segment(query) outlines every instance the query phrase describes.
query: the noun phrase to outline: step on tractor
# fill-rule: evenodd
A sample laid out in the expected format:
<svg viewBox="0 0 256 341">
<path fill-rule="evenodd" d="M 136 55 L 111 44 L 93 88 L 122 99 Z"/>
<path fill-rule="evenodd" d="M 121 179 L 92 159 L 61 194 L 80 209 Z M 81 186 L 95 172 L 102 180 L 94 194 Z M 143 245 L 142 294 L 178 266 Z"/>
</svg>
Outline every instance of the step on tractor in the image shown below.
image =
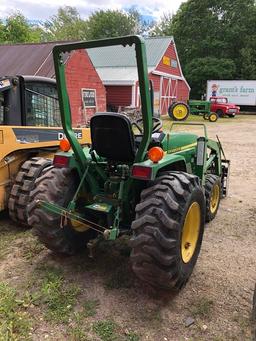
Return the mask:
<svg viewBox="0 0 256 341">
<path fill-rule="evenodd" d="M 205 221 L 211 221 L 216 215 L 221 197 L 227 194 L 229 163 L 225 158 L 220 142 L 208 139 L 205 126 L 201 123 L 204 133 L 202 137 L 188 132 L 162 131 L 162 120 L 152 117 L 152 103 L 150 93 L 144 40 L 137 35 L 96 41 L 71 43 L 56 46 L 53 51 L 63 127 L 66 135 L 66 151 L 55 153 L 53 167 L 36 180 L 36 187 L 31 193 L 28 208 L 28 220 L 39 239 L 46 247 L 57 253 L 73 254 L 86 246 L 91 247 L 99 239 L 114 240 L 124 234 L 130 235 L 131 254 L 130 259 L 132 268 L 137 277 L 155 287 L 165 289 L 178 290 L 187 282 L 197 261 L 203 237 Z M 65 66 L 61 55 L 77 49 L 86 49 L 112 45 L 134 46 L 135 50 L 141 99 L 142 119 L 132 122 L 124 115 L 111 112 L 96 113 L 91 120 L 91 146 L 83 148 L 79 145 L 71 127 L 69 103 L 65 81 Z M 187 124 L 177 122 L 176 125 Z"/>
<path fill-rule="evenodd" d="M 27 204 L 30 192 L 34 187 L 35 179 L 51 165 L 53 156 L 59 149 L 60 141 L 64 135 L 61 123 L 57 91 L 55 80 L 46 77 L 24 76 L 18 76 L 0 77 L 0 191 L 0 211 L 8 209 L 10 218 L 23 226 L 27 225 Z M 85 143 L 90 141 L 89 129 L 79 129 L 75 131 L 81 143 Z"/>
</svg>

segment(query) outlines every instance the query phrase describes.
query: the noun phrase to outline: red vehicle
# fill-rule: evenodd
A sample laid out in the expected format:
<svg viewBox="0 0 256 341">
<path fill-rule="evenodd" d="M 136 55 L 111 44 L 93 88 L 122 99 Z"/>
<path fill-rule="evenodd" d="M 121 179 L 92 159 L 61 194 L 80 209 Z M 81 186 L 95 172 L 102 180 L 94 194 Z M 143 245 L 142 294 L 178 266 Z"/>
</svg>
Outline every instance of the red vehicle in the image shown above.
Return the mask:
<svg viewBox="0 0 256 341">
<path fill-rule="evenodd" d="M 211 106 L 210 108 L 212 112 L 216 112 L 217 113 L 219 117 L 223 117 L 226 115 L 230 117 L 235 117 L 235 115 L 239 113 L 240 109 L 240 107 L 232 103 L 229 103 L 227 97 L 220 96 L 216 96 L 214 97 L 210 97 Z"/>
</svg>

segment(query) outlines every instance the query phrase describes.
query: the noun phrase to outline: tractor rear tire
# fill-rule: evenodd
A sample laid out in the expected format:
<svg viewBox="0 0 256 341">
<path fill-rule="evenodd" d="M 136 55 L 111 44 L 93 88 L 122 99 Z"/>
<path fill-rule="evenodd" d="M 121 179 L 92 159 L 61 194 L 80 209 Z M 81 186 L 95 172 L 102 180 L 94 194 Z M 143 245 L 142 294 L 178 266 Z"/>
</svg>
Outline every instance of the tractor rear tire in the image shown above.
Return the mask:
<svg viewBox="0 0 256 341">
<path fill-rule="evenodd" d="M 204 113 L 203 116 L 204 121 L 205 120 L 209 120 L 209 114 L 208 113 Z"/>
<path fill-rule="evenodd" d="M 136 218 L 132 224 L 133 236 L 130 243 L 132 248 L 131 257 L 132 268 L 135 274 L 143 281 L 154 287 L 166 290 L 180 290 L 187 282 L 192 272 L 197 260 L 200 250 L 204 231 L 205 213 L 205 198 L 197 176 L 192 175 L 182 172 L 169 172 L 163 174 L 153 182 L 150 187 L 142 191 L 141 196 L 141 201 L 136 208 Z"/>
<path fill-rule="evenodd" d="M 37 179 L 35 188 L 30 195 L 30 202 L 28 206 L 28 224 L 33 227 L 34 233 L 43 244 L 49 249 L 55 252 L 70 255 L 74 254 L 86 247 L 86 242 L 88 242 L 91 237 L 91 230 L 84 232 L 78 232 L 73 229 L 70 221 L 61 228 L 61 219 L 60 215 L 46 211 L 37 205 L 37 200 L 42 200 L 56 204 L 63 207 L 67 207 L 69 203 L 73 198 L 77 187 L 75 174 L 69 169 L 63 168 L 53 168 L 48 172 Z"/>
<path fill-rule="evenodd" d="M 206 212 L 205 216 L 206 222 L 209 222 L 214 219 L 217 213 L 219 207 L 221 196 L 221 182 L 220 177 L 212 174 L 208 174 L 207 176 L 206 174 L 205 190 L 206 206 Z"/>
<path fill-rule="evenodd" d="M 187 119 L 189 115 L 190 111 L 190 109 L 188 105 L 184 102 L 174 102 L 168 109 L 168 113 L 170 118 L 175 121 L 183 121 Z"/>
<path fill-rule="evenodd" d="M 23 163 L 17 175 L 14 183 L 12 187 L 8 202 L 9 215 L 12 220 L 19 223 L 23 226 L 28 226 L 27 217 L 27 206 L 29 198 L 30 193 L 35 187 L 35 182 L 42 172 L 51 166 L 52 162 L 50 159 L 46 159 L 41 157 L 33 157 Z"/>
</svg>

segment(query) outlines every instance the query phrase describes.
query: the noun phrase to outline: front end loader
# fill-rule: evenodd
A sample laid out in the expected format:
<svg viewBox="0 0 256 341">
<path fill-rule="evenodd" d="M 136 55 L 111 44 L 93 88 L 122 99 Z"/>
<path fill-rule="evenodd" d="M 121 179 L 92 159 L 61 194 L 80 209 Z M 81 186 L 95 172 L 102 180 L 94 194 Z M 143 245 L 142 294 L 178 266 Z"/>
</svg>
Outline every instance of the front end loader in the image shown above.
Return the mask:
<svg viewBox="0 0 256 341">
<path fill-rule="evenodd" d="M 217 213 L 221 197 L 226 195 L 229 161 L 224 158 L 220 142 L 208 139 L 205 126 L 201 124 L 204 132 L 201 137 L 189 132 L 175 132 L 174 127 L 165 133 L 162 129 L 162 121 L 158 118 L 153 117 L 144 40 L 137 36 L 123 37 L 89 42 L 71 43 L 56 46 L 53 51 L 57 84 L 63 128 L 67 139 L 64 151 L 55 154 L 52 168 L 37 179 L 35 188 L 31 193 L 28 208 L 28 220 L 41 242 L 52 251 L 71 255 L 99 239 L 114 240 L 124 234 L 130 235 L 131 254 L 130 258 L 133 271 L 142 280 L 157 288 L 177 290 L 183 287 L 191 275 L 199 254 L 203 237 L 205 222 L 213 219 Z M 142 118 L 132 122 L 124 115 L 110 112 L 96 113 L 91 120 L 91 145 L 83 148 L 79 144 L 71 127 L 70 109 L 65 80 L 65 66 L 62 59 L 62 55 L 76 49 L 88 49 L 115 45 L 134 46 L 136 55 L 141 102 Z M 183 123 L 173 123 L 179 125 Z"/>
</svg>

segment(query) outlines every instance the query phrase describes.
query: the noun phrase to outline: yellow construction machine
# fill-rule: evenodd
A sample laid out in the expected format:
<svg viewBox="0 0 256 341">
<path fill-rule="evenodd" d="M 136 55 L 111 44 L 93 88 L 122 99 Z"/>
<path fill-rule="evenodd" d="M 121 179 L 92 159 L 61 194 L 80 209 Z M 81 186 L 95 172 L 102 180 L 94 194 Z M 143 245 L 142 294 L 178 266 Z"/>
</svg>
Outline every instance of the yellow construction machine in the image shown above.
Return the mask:
<svg viewBox="0 0 256 341">
<path fill-rule="evenodd" d="M 59 149 L 59 145 L 64 136 L 61 122 L 57 92 L 55 80 L 43 77 L 27 76 L 14 76 L 10 77 L 0 77 L 0 212 L 8 208 L 11 219 L 25 226 L 27 222 L 26 207 L 30 192 L 34 187 L 35 180 L 39 175 L 50 167 L 53 154 Z M 90 133 L 88 128 L 75 129 L 75 134 L 81 144 L 86 144 L 90 142 Z"/>
</svg>

